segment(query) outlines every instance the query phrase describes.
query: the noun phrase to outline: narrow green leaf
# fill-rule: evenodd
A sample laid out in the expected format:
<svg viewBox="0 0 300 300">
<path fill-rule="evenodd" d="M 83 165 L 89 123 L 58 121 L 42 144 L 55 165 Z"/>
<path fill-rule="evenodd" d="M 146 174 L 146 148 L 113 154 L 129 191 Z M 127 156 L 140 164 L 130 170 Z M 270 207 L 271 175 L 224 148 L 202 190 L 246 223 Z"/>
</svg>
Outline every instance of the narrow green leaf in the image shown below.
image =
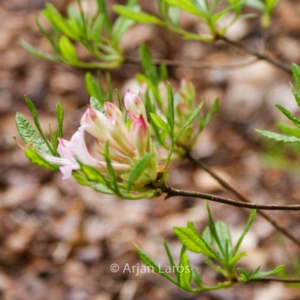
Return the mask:
<svg viewBox="0 0 300 300">
<path fill-rule="evenodd" d="M 168 113 L 167 117 L 169 125 L 171 138 L 173 141 L 174 133 L 174 123 L 175 125 L 174 116 L 174 99 L 173 95 L 172 88 L 169 82 L 167 83 L 168 89 Z"/>
<path fill-rule="evenodd" d="M 32 126 L 22 114 L 18 113 L 17 113 L 15 118 L 17 129 L 22 139 L 25 143 L 26 144 L 33 147 L 33 149 L 35 149 L 39 150 L 44 153 L 48 154 L 52 154 L 45 142 Z"/>
<path fill-rule="evenodd" d="M 198 287 L 203 287 L 203 284 L 201 279 L 198 273 L 195 269 L 192 269 L 192 278 L 195 283 Z"/>
<path fill-rule="evenodd" d="M 206 243 L 209 247 L 210 246 L 212 242 L 212 238 L 211 233 L 209 226 L 206 226 L 202 233 L 202 238 Z"/>
<path fill-rule="evenodd" d="M 300 107 L 300 95 L 295 89 L 291 83 L 290 84 L 291 88 L 294 96 L 297 103 L 298 107 Z"/>
<path fill-rule="evenodd" d="M 106 194 L 113 195 L 114 193 L 114 191 L 112 190 L 107 186 L 103 184 L 99 183 L 95 184 L 89 184 L 90 187 L 96 191 L 101 193 Z"/>
<path fill-rule="evenodd" d="M 152 120 L 158 128 L 162 129 L 168 133 L 170 136 L 170 131 L 167 124 L 163 121 L 164 120 L 159 117 L 159 116 L 152 113 L 150 113 L 151 118 Z"/>
<path fill-rule="evenodd" d="M 61 54 L 66 61 L 73 63 L 77 63 L 78 61 L 78 59 L 75 48 L 68 38 L 65 36 L 61 36 L 58 42 L 59 49 L 61 53 Z"/>
<path fill-rule="evenodd" d="M 195 15 L 199 16 L 203 18 L 207 17 L 205 16 L 207 15 L 197 9 L 190 0 L 164 0 L 168 5 L 172 6 L 176 6 L 183 10 Z"/>
<path fill-rule="evenodd" d="M 148 167 L 149 163 L 153 156 L 153 153 L 148 153 L 139 160 L 133 167 L 129 175 L 129 177 L 127 185 L 127 191 L 130 191 L 132 186 L 133 186 L 145 170 Z"/>
<path fill-rule="evenodd" d="M 87 72 L 85 75 L 85 83 L 86 89 L 88 93 L 90 96 L 95 98 L 99 101 L 102 106 L 104 105 L 104 96 L 99 85 L 94 78 L 91 73 Z"/>
<path fill-rule="evenodd" d="M 216 244 L 216 249 L 218 250 L 219 254 L 223 253 L 224 255 L 224 259 L 228 260 L 229 259 L 228 254 L 228 249 L 231 245 L 231 235 L 229 230 L 225 223 L 221 221 L 217 221 L 215 224 L 216 231 L 219 238 L 220 244 L 221 249 L 218 249 L 218 244 Z M 226 254 L 227 252 L 227 256 Z"/>
<path fill-rule="evenodd" d="M 191 291 L 191 288 L 190 283 L 192 278 L 192 274 L 191 267 L 190 265 L 188 256 L 185 250 L 181 252 L 181 253 L 179 265 L 179 271 L 178 269 L 179 277 L 179 284 L 181 288 L 187 291 Z"/>
<path fill-rule="evenodd" d="M 83 163 L 79 162 L 81 171 L 84 173 L 88 180 L 94 182 L 101 183 L 105 185 L 107 185 L 107 181 L 105 177 L 96 169 L 90 166 L 82 164 Z"/>
<path fill-rule="evenodd" d="M 114 191 L 117 195 L 122 196 L 120 193 L 118 185 L 118 181 L 114 171 L 113 167 L 111 163 L 109 152 L 109 144 L 110 143 L 106 142 L 104 151 L 103 155 L 104 153 L 105 160 L 107 165 L 107 169 L 109 177 L 112 183 L 112 187 Z"/>
<path fill-rule="evenodd" d="M 113 37 L 117 43 L 118 42 L 119 42 L 124 34 L 135 22 L 134 20 L 126 18 L 127 17 L 120 16 L 116 21 L 114 24 L 113 29 Z M 140 7 L 138 6 L 134 6 L 136 7 L 131 7 L 131 8 L 133 11 L 138 12 L 140 11 Z"/>
<path fill-rule="evenodd" d="M 200 103 L 197 107 L 190 115 L 178 133 L 175 138 L 175 142 L 177 141 L 180 136 L 185 130 L 188 126 L 192 124 L 195 119 L 198 115 L 202 107 L 203 103 L 204 102 Z"/>
<path fill-rule="evenodd" d="M 201 253 L 210 257 L 217 259 L 217 257 L 215 254 L 202 238 L 192 230 L 190 228 L 178 227 L 174 227 L 174 231 L 176 235 L 184 246 L 189 250 L 196 253 Z"/>
<path fill-rule="evenodd" d="M 237 269 L 239 272 L 242 278 L 243 278 L 247 281 L 249 281 L 250 277 L 248 276 L 250 276 L 250 272 L 242 269 L 243 268 L 237 268 Z"/>
<path fill-rule="evenodd" d="M 296 127 L 292 127 L 289 125 L 285 123 L 281 122 L 280 122 L 276 124 L 276 127 L 281 131 L 286 134 L 291 135 L 289 136 L 294 136 L 298 138 L 300 138 L 300 128 Z"/>
<path fill-rule="evenodd" d="M 105 27 L 109 35 L 113 34 L 112 33 L 112 30 L 110 20 L 107 11 L 106 5 L 106 1 L 104 0 L 97 0 L 97 1 L 99 12 L 104 17 L 104 21 Z"/>
<path fill-rule="evenodd" d="M 293 77 L 295 81 L 297 89 L 298 89 L 299 92 L 300 90 L 300 68 L 297 64 L 293 63 L 292 62 L 291 68 Z"/>
<path fill-rule="evenodd" d="M 267 276 L 273 275 L 278 273 L 284 270 L 285 266 L 286 265 L 281 265 L 279 266 L 274 269 L 270 271 L 264 272 L 255 272 L 257 273 L 251 276 L 251 274 L 249 279 L 250 281 L 253 280 L 263 278 Z"/>
<path fill-rule="evenodd" d="M 163 244 L 169 259 L 170 265 L 172 268 L 172 270 L 175 274 L 178 280 L 179 280 L 178 277 L 179 273 L 178 275 L 177 267 L 174 262 L 172 255 L 167 244 L 165 240 L 163 240 Z"/>
<path fill-rule="evenodd" d="M 56 165 L 52 164 L 48 162 L 35 151 L 29 148 L 26 148 L 25 150 L 25 154 L 26 156 L 29 160 L 32 163 L 45 168 L 53 170 L 57 170 L 60 168 Z"/>
<path fill-rule="evenodd" d="M 203 130 L 210 122 L 215 114 L 217 113 L 219 105 L 219 101 L 218 98 L 216 98 L 213 103 L 209 113 L 203 118 L 200 120 L 199 127 L 199 132 L 203 131 Z"/>
<path fill-rule="evenodd" d="M 56 27 L 67 36 L 72 39 L 76 40 L 80 40 L 78 36 L 59 12 L 51 3 L 46 3 L 46 9 L 42 11 L 43 16 L 52 24 Z"/>
<path fill-rule="evenodd" d="M 251 210 L 251 212 L 247 222 L 245 226 L 242 234 L 237 243 L 232 252 L 232 257 L 235 256 L 235 255 L 239 248 L 245 236 L 249 230 L 256 214 L 256 210 Z"/>
<path fill-rule="evenodd" d="M 58 138 L 61 137 L 62 137 L 63 131 L 63 126 L 64 114 L 63 109 L 60 103 L 58 102 L 57 101 L 56 108 L 56 116 L 58 124 L 57 129 L 55 133 L 55 142 L 53 142 L 53 149 L 56 150 L 58 145 Z"/>
<path fill-rule="evenodd" d="M 206 205 L 209 217 L 209 224 L 211 232 L 215 246 L 219 253 L 221 257 L 225 258 L 225 252 L 222 246 L 222 244 L 217 230 L 216 225 L 213 219 L 208 202 L 207 201 Z"/>
<path fill-rule="evenodd" d="M 292 136 L 287 136 L 285 135 L 272 132 L 263 130 L 255 129 L 257 132 L 270 139 L 272 139 L 276 141 L 288 143 L 300 142 L 300 138 L 299 138 Z"/>
<path fill-rule="evenodd" d="M 139 48 L 139 55 L 141 60 L 142 68 L 147 78 L 148 77 L 156 87 L 157 83 L 158 85 L 159 80 L 156 68 L 152 60 L 150 52 L 148 48 L 145 44 L 142 44 Z"/>
<path fill-rule="evenodd" d="M 90 103 L 91 107 L 97 110 L 102 112 L 103 114 L 104 112 L 104 107 L 101 105 L 100 101 L 97 101 L 99 100 L 93 97 L 90 98 Z"/>
<path fill-rule="evenodd" d="M 300 120 L 296 118 L 293 114 L 284 108 L 280 105 L 276 104 L 278 105 L 275 105 L 285 116 L 293 122 L 296 126 L 300 127 Z"/>
<path fill-rule="evenodd" d="M 146 266 L 150 267 L 150 269 L 166 278 L 172 282 L 176 285 L 178 285 L 178 283 L 172 278 L 164 272 L 160 270 L 159 266 L 158 266 L 153 262 L 151 258 L 146 255 L 146 253 L 135 244 L 135 247 L 141 259 Z"/>
<path fill-rule="evenodd" d="M 26 42 L 22 40 L 21 42 L 20 40 L 20 45 L 27 51 L 33 55 L 39 58 L 47 59 L 48 60 L 52 61 L 59 62 L 59 58 L 56 56 L 51 54 L 45 53 L 32 46 Z"/>
<path fill-rule="evenodd" d="M 121 5 L 114 5 L 113 8 L 115 12 L 122 16 L 133 20 L 137 22 L 143 23 L 154 24 L 164 26 L 164 22 L 163 22 L 157 18 L 152 15 L 142 12 L 137 12 L 135 9 L 126 7 Z"/>
<path fill-rule="evenodd" d="M 234 256 L 229 260 L 228 264 L 229 266 L 232 265 L 236 264 L 237 261 L 241 259 L 241 258 L 246 256 L 247 255 L 246 252 L 241 252 L 243 253 L 240 253 Z"/>
<path fill-rule="evenodd" d="M 26 104 L 33 116 L 34 120 L 34 122 L 42 139 L 43 139 L 49 150 L 52 154 L 55 154 L 55 152 L 53 148 L 52 147 L 44 134 L 43 130 L 42 129 L 38 118 L 38 114 L 33 103 L 32 102 L 27 96 L 25 96 L 25 100 Z"/>
</svg>

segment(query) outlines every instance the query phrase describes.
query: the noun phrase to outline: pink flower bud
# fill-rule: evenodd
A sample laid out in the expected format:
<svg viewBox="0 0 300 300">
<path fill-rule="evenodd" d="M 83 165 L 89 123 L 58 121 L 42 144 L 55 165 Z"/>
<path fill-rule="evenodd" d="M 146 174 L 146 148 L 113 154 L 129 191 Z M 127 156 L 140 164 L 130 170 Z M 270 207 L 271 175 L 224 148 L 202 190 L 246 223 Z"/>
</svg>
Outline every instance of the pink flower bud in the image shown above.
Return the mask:
<svg viewBox="0 0 300 300">
<path fill-rule="evenodd" d="M 125 96 L 124 102 L 126 110 L 128 110 L 130 114 L 128 115 L 130 116 L 137 115 L 135 116 L 143 115 L 145 121 L 146 119 L 146 112 L 144 104 L 140 97 L 133 93 L 128 89 Z"/>
<path fill-rule="evenodd" d="M 81 124 L 84 129 L 92 135 L 101 141 L 105 142 L 105 141 L 109 140 L 110 136 L 110 132 L 111 126 L 109 121 L 105 115 L 101 112 L 95 109 L 88 105 L 88 108 L 84 114 L 81 119 Z"/>
<path fill-rule="evenodd" d="M 141 157 L 150 151 L 150 147 L 149 134 L 148 125 L 144 118 L 142 114 L 140 114 L 140 115 L 135 121 L 132 126 L 132 133 L 133 141 L 140 157 Z"/>
<path fill-rule="evenodd" d="M 106 114 L 109 118 L 113 117 L 116 118 L 121 121 L 122 119 L 123 121 L 123 117 L 122 113 L 118 107 L 112 103 L 105 100 L 104 105 L 104 110 Z"/>
</svg>

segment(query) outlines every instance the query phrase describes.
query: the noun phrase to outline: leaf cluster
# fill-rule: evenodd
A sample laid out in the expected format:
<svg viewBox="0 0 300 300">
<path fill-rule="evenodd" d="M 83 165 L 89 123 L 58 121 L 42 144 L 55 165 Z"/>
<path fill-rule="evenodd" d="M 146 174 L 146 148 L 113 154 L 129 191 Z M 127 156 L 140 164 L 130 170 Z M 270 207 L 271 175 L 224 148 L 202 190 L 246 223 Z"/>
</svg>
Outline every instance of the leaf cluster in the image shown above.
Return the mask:
<svg viewBox="0 0 300 300">
<path fill-rule="evenodd" d="M 43 52 L 24 41 L 20 44 L 29 52 L 38 57 L 57 62 L 81 68 L 98 69 L 113 69 L 119 67 L 123 61 L 123 53 L 119 46 L 119 42 L 124 34 L 135 22 L 120 15 L 112 25 L 109 19 L 105 0 L 96 0 L 97 9 L 90 8 L 89 11 L 85 11 L 82 6 L 81 0 L 77 0 L 77 8 L 71 5 L 67 9 L 67 17 L 64 17 L 51 3 L 47 3 L 44 10 L 41 11 L 41 15 L 50 25 L 50 31 L 43 26 L 38 17 L 36 17 L 36 23 L 40 31 L 48 42 L 52 49 L 52 54 Z M 91 61 L 83 61 L 78 57 L 76 49 L 78 45 L 82 45 L 91 57 Z M 128 0 L 126 7 L 131 8 L 134 12 L 139 10 L 137 4 L 138 0 Z"/>
<path fill-rule="evenodd" d="M 284 266 L 280 266 L 271 271 L 265 272 L 259 272 L 260 266 L 252 273 L 236 267 L 237 262 L 247 254 L 244 252 L 238 253 L 239 248 L 246 234 L 249 230 L 255 216 L 257 210 L 252 210 L 242 234 L 234 247 L 232 244 L 231 235 L 229 229 L 224 222 L 220 221 L 215 222 L 212 217 L 208 204 L 207 206 L 209 225 L 202 231 L 202 235 L 198 233 L 193 223 L 188 222 L 186 227 L 174 227 L 174 232 L 182 245 L 179 264 L 176 265 L 166 242 L 163 242 L 171 266 L 173 271 L 173 276 L 162 270 L 159 267 L 152 259 L 148 257 L 144 251 L 137 246 L 136 248 L 142 261 L 156 272 L 184 290 L 192 292 L 198 292 L 222 289 L 230 287 L 236 282 L 244 282 L 258 279 L 275 274 L 283 270 Z M 194 253 L 198 253 L 204 255 L 204 263 L 223 276 L 226 280 L 214 286 L 208 286 L 204 284 L 199 273 L 190 265 L 187 250 Z"/>
</svg>

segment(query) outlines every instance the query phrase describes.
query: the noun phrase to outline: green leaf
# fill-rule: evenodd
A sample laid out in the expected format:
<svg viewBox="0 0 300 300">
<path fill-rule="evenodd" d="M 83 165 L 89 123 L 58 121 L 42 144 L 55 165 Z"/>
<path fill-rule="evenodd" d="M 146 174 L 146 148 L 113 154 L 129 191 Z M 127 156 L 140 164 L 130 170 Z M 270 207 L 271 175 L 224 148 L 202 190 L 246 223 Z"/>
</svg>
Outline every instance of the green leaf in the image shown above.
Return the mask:
<svg viewBox="0 0 300 300">
<path fill-rule="evenodd" d="M 174 6 L 170 6 L 172 7 L 169 7 L 168 14 L 170 20 L 175 27 L 178 28 L 180 27 L 179 19 L 180 15 L 180 12 L 179 7 Z"/>
<path fill-rule="evenodd" d="M 104 109 L 103 105 L 101 105 L 100 101 L 97 99 L 93 97 L 90 98 L 90 103 L 91 107 L 97 110 L 102 112 L 103 113 L 104 113 Z"/>
<path fill-rule="evenodd" d="M 177 140 L 187 127 L 192 124 L 195 119 L 199 113 L 202 107 L 203 103 L 204 102 L 200 103 L 197 107 L 190 115 L 178 133 L 175 138 L 175 143 Z"/>
<path fill-rule="evenodd" d="M 235 255 L 239 248 L 245 236 L 249 230 L 256 214 L 256 210 L 251 210 L 251 212 L 247 222 L 245 226 L 242 234 L 237 243 L 232 252 L 232 257 L 235 256 Z"/>
<path fill-rule="evenodd" d="M 226 257 L 225 252 L 222 246 L 221 238 L 220 238 L 217 230 L 216 225 L 213 219 L 208 202 L 207 201 L 206 205 L 209 217 L 209 224 L 211 232 L 215 246 L 217 250 L 221 257 L 225 258 Z"/>
<path fill-rule="evenodd" d="M 192 3 L 191 0 L 164 0 L 168 5 L 172 6 L 176 6 L 183 10 L 184 10 L 190 13 L 201 17 L 203 18 L 207 17 L 205 16 L 207 15 L 197 9 Z"/>
<path fill-rule="evenodd" d="M 247 271 L 242 269 L 243 268 L 237 268 L 237 269 L 239 272 L 242 278 L 243 278 L 247 281 L 249 281 L 250 277 L 250 272 L 248 269 Z"/>
<path fill-rule="evenodd" d="M 290 84 L 291 88 L 296 101 L 298 106 L 300 107 L 300 94 L 296 91 L 291 83 Z"/>
<path fill-rule="evenodd" d="M 168 246 L 165 240 L 163 240 L 163 244 L 169 259 L 170 265 L 172 268 L 172 269 L 174 272 L 178 280 L 179 280 L 178 278 L 179 276 L 177 275 L 179 275 L 177 270 L 177 266 L 175 264 L 172 256 Z"/>
<path fill-rule="evenodd" d="M 148 167 L 149 163 L 153 156 L 153 153 L 149 153 L 145 155 L 133 166 L 133 167 L 129 175 L 129 177 L 127 185 L 127 191 L 130 191 L 132 186 L 133 186 L 145 170 Z"/>
<path fill-rule="evenodd" d="M 121 5 L 114 5 L 113 8 L 115 12 L 122 16 L 133 20 L 137 22 L 143 23 L 154 24 L 163 26 L 164 24 L 165 23 L 152 15 L 142 12 L 137 12 L 135 9 L 126 7 Z"/>
<path fill-rule="evenodd" d="M 122 37 L 127 30 L 135 23 L 134 20 L 132 20 L 122 16 L 120 16 L 116 21 L 114 24 L 113 29 L 113 36 L 116 41 L 119 42 Z M 139 12 L 141 7 L 132 5 L 127 4 L 127 7 L 131 7 L 132 10 L 136 12 Z M 137 0 L 134 2 L 138 2 Z"/>
<path fill-rule="evenodd" d="M 296 84 L 296 86 L 299 92 L 300 90 L 300 68 L 297 64 L 293 63 L 292 62 L 291 71 L 292 69 L 292 74 Z"/>
<path fill-rule="evenodd" d="M 237 261 L 241 259 L 241 258 L 246 256 L 247 255 L 246 252 L 241 252 L 243 253 L 240 253 L 234 256 L 229 260 L 228 265 L 230 266 L 236 264 Z"/>
<path fill-rule="evenodd" d="M 170 136 L 170 131 L 167 124 L 158 116 L 152 113 L 150 113 L 151 118 L 152 120 L 158 128 L 162 129 L 168 133 Z"/>
<path fill-rule="evenodd" d="M 25 96 L 25 100 L 26 104 L 28 107 L 34 118 L 34 122 L 37 128 L 42 139 L 43 139 L 49 150 L 52 154 L 55 154 L 55 152 L 44 134 L 44 133 L 39 122 L 38 115 L 34 105 L 31 101 L 27 96 Z"/>
<path fill-rule="evenodd" d="M 293 114 L 284 108 L 280 105 L 275 105 L 285 116 L 293 122 L 296 126 L 300 127 L 300 120 L 296 118 Z"/>
<path fill-rule="evenodd" d="M 300 129 L 297 127 L 292 127 L 287 124 L 280 122 L 276 124 L 276 127 L 281 131 L 286 134 L 300 138 Z"/>
<path fill-rule="evenodd" d="M 218 111 L 219 103 L 218 98 L 216 98 L 213 103 L 209 113 L 205 117 L 200 120 L 199 127 L 199 132 L 200 132 L 209 124 L 213 117 L 217 112 Z"/>
<path fill-rule="evenodd" d="M 103 185 L 107 185 L 107 181 L 105 177 L 96 169 L 90 166 L 82 164 L 83 163 L 79 162 L 81 171 L 85 174 L 86 178 L 90 181 L 105 184 Z"/>
<path fill-rule="evenodd" d="M 79 40 L 79 37 L 73 29 L 67 22 L 53 5 L 49 3 L 46 3 L 46 9 L 42 11 L 43 16 L 52 24 L 56 27 L 67 36 L 72 39 L 77 40 Z"/>
<path fill-rule="evenodd" d="M 169 125 L 170 133 L 172 141 L 173 140 L 174 134 L 174 128 L 175 124 L 174 117 L 174 99 L 173 95 L 172 88 L 169 82 L 167 83 L 168 89 L 168 113 L 167 117 Z"/>
<path fill-rule="evenodd" d="M 195 283 L 198 287 L 203 287 L 203 284 L 201 279 L 199 275 L 195 269 L 192 269 L 192 278 Z"/>
<path fill-rule="evenodd" d="M 160 270 L 159 266 L 158 266 L 153 262 L 151 258 L 146 255 L 146 253 L 135 244 L 135 247 L 143 263 L 149 267 L 155 272 L 161 275 L 166 278 L 172 282 L 176 285 L 178 285 L 178 283 L 172 278 L 164 272 Z"/>
<path fill-rule="evenodd" d="M 96 183 L 98 184 L 89 184 L 89 186 L 98 192 L 105 194 L 113 195 L 114 193 L 115 192 L 108 187 L 107 186 L 100 183 Z"/>
<path fill-rule="evenodd" d="M 102 16 L 103 14 L 104 20 L 104 24 L 106 29 L 110 36 L 112 32 L 110 20 L 108 15 L 106 5 L 106 1 L 104 0 L 97 0 L 97 1 L 99 12 Z"/>
<path fill-rule="evenodd" d="M 212 238 L 210 228 L 207 226 L 206 226 L 202 233 L 202 238 L 206 243 L 209 247 L 210 246 L 212 242 Z"/>
<path fill-rule="evenodd" d="M 59 58 L 54 55 L 46 53 L 43 52 L 32 46 L 26 42 L 22 40 L 21 42 L 20 40 L 20 45 L 27 51 L 33 55 L 37 57 L 53 61 L 58 62 L 59 60 Z"/>
<path fill-rule="evenodd" d="M 91 73 L 87 72 L 85 76 L 85 83 L 86 89 L 88 93 L 90 96 L 95 98 L 99 101 L 102 106 L 104 105 L 104 96 L 99 85 L 94 78 Z"/>
<path fill-rule="evenodd" d="M 120 196 L 122 196 L 120 193 L 118 185 L 118 181 L 114 171 L 113 167 L 111 163 L 109 152 L 109 144 L 110 143 L 106 142 L 104 151 L 103 155 L 104 153 L 105 160 L 107 165 L 107 169 L 109 177 L 112 183 L 112 185 L 111 187 L 116 194 Z"/>
<path fill-rule="evenodd" d="M 45 142 L 35 130 L 32 126 L 22 114 L 18 113 L 17 113 L 15 118 L 17 129 L 22 139 L 25 143 L 26 144 L 33 147 L 33 148 L 38 150 L 44 153 L 52 155 L 51 154 L 51 152 Z"/>
<path fill-rule="evenodd" d="M 58 42 L 59 49 L 61 53 L 61 54 L 66 61 L 73 63 L 77 63 L 78 61 L 78 59 L 75 48 L 68 38 L 65 36 L 61 36 Z"/>
<path fill-rule="evenodd" d="M 285 135 L 272 132 L 263 130 L 255 129 L 257 132 L 270 139 L 272 139 L 281 142 L 289 143 L 300 142 L 300 138 L 299 138 L 292 136 L 287 136 Z"/>
<path fill-rule="evenodd" d="M 189 250 L 196 253 L 201 253 L 210 257 L 217 259 L 216 255 L 201 237 L 197 234 L 193 230 L 189 228 L 179 227 L 174 227 L 174 231 L 176 235 L 184 246 Z"/>
<path fill-rule="evenodd" d="M 159 80 L 155 65 L 154 64 L 152 60 L 150 52 L 148 48 L 145 44 L 142 44 L 139 48 L 139 55 L 141 59 L 142 68 L 147 78 L 148 77 L 156 87 L 159 82 Z"/>
<path fill-rule="evenodd" d="M 192 274 L 191 267 L 190 265 L 188 256 L 185 250 L 181 251 L 178 274 L 179 280 L 179 284 L 181 288 L 187 291 L 190 291 L 191 289 L 190 283 L 192 278 Z"/>
<path fill-rule="evenodd" d="M 273 275 L 278 273 L 284 270 L 285 266 L 286 265 L 281 265 L 279 266 L 274 269 L 270 271 L 264 272 L 256 272 L 254 275 L 250 275 L 250 276 L 249 280 L 253 280 L 263 278 L 267 276 Z"/>
<path fill-rule="evenodd" d="M 55 141 L 53 141 L 53 149 L 55 149 L 56 151 L 58 144 L 58 138 L 61 137 L 62 137 L 63 131 L 63 124 L 64 114 L 63 109 L 60 103 L 58 102 L 57 101 L 56 108 L 56 116 L 58 124 L 57 129 L 55 133 Z"/>
<path fill-rule="evenodd" d="M 215 224 L 216 232 L 219 238 L 220 244 L 221 249 L 219 249 L 219 254 L 224 253 L 224 259 L 228 260 L 229 258 L 227 254 L 229 253 L 229 248 L 231 245 L 231 235 L 229 230 L 225 223 L 221 221 L 217 221 Z M 218 244 L 217 246 L 216 244 L 216 248 L 218 251 Z"/>
<path fill-rule="evenodd" d="M 265 9 L 265 3 L 264 5 L 263 1 L 257 0 L 246 0 L 245 3 L 246 6 L 249 6 L 259 10 L 264 11 Z"/>
<path fill-rule="evenodd" d="M 32 163 L 45 168 L 53 170 L 57 170 L 60 168 L 56 165 L 52 164 L 48 162 L 35 151 L 29 148 L 26 148 L 25 150 L 25 154 L 26 156 L 29 160 Z"/>
</svg>

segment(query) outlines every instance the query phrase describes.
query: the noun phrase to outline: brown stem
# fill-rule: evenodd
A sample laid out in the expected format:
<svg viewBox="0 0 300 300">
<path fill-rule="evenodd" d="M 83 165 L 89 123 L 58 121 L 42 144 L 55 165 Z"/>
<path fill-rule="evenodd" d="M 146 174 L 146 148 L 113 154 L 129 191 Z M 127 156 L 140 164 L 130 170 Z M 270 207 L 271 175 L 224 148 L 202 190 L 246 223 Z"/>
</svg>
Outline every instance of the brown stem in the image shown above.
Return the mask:
<svg viewBox="0 0 300 300">
<path fill-rule="evenodd" d="M 199 160 L 197 160 L 188 153 L 187 154 L 187 158 L 196 165 L 204 170 L 214 178 L 222 187 L 236 195 L 238 199 L 242 201 L 247 203 L 251 203 L 251 201 L 239 192 L 219 176 L 212 170 L 209 167 Z M 266 214 L 265 212 L 258 210 L 258 214 L 260 215 L 267 221 L 274 226 L 277 230 L 300 247 L 300 241 L 290 233 L 284 228 L 279 225 L 276 220 Z"/>
<path fill-rule="evenodd" d="M 213 69 L 231 69 L 238 68 L 250 65 L 255 62 L 258 61 L 258 58 L 256 58 L 240 63 L 232 64 L 216 65 L 195 61 L 176 60 L 160 59 L 152 59 L 153 63 L 157 65 L 161 64 L 165 64 L 165 65 L 170 67 L 191 68 Z M 139 58 L 127 57 L 125 57 L 125 62 L 130 63 L 136 64 L 140 64 L 141 62 Z"/>
<path fill-rule="evenodd" d="M 163 192 L 167 194 L 166 198 L 174 197 L 179 196 L 184 196 L 202 199 L 208 200 L 214 202 L 226 204 L 238 207 L 253 209 L 264 210 L 268 210 L 299 211 L 300 209 L 300 205 L 273 205 L 275 204 L 268 205 L 264 205 L 246 202 L 238 201 L 231 199 L 217 196 L 205 193 L 194 191 L 189 191 L 176 189 L 166 186 L 164 186 L 161 188 Z"/>
<path fill-rule="evenodd" d="M 265 283 L 274 282 L 291 283 L 300 283 L 300 279 L 288 279 L 272 278 L 260 278 L 256 279 L 252 279 L 251 281 L 249 281 L 245 283 L 250 283 L 255 281 L 256 282 L 261 282 Z"/>
<path fill-rule="evenodd" d="M 257 59 L 266 61 L 280 69 L 291 75 L 292 74 L 290 66 L 286 64 L 276 60 L 265 54 L 259 52 L 255 50 L 250 49 L 243 44 L 235 41 L 233 41 L 223 36 L 218 36 L 217 39 L 223 41 L 229 45 L 233 46 L 243 52 L 256 57 Z"/>
</svg>

